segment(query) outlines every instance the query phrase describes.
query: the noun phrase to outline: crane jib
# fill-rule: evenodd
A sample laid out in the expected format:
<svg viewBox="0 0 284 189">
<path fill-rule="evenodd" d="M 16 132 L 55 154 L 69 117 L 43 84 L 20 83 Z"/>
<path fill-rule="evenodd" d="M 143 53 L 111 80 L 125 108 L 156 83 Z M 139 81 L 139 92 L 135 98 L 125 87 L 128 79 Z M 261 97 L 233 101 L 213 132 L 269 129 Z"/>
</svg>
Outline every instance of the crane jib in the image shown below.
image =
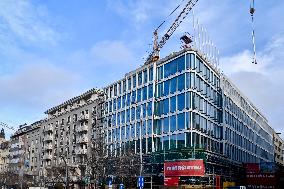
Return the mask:
<svg viewBox="0 0 284 189">
<path fill-rule="evenodd" d="M 157 42 L 158 37 L 157 36 L 158 35 L 157 32 L 161 25 L 163 25 L 164 21 L 162 23 L 155 31 L 157 33 L 153 33 L 156 35 L 154 38 L 154 44 L 157 44 L 158 48 L 154 48 L 153 47 L 153 51 L 151 52 L 146 60 L 146 64 L 152 61 L 155 56 L 155 59 L 156 61 L 158 56 L 159 58 L 159 52 L 161 48 L 165 45 L 167 41 L 172 35 L 183 21 L 195 5 L 198 1 L 199 0 L 189 0 L 183 9 L 170 27 L 167 31 L 163 36 L 159 42 Z M 173 11 L 174 12 L 177 8 Z M 155 47 L 155 45 L 153 46 Z"/>
</svg>

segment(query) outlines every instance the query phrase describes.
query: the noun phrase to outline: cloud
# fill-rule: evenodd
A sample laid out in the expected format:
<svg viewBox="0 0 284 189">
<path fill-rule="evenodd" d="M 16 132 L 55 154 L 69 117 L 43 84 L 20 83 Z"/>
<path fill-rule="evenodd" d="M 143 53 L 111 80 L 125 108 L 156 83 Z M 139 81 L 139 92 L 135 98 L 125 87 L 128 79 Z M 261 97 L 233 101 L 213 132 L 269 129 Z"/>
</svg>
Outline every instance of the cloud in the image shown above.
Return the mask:
<svg viewBox="0 0 284 189">
<path fill-rule="evenodd" d="M 24 64 L 11 73 L 7 73 L 0 76 L 0 86 L 1 90 L 0 97 L 0 120 L 14 127 L 24 123 L 30 123 L 45 118 L 44 111 L 51 107 L 63 102 L 72 97 L 77 95 L 86 90 L 84 87 L 84 79 L 83 79 L 75 73 L 67 71 L 59 66 L 55 66 L 46 60 L 38 60 L 36 62 Z"/>
<path fill-rule="evenodd" d="M 284 34 L 272 37 L 271 41 L 260 51 L 258 53 L 258 58 L 257 56 L 258 64 L 256 65 L 251 63 L 252 58 L 252 54 L 250 51 L 246 50 L 240 53 L 238 53 L 229 57 L 225 57 L 221 59 L 221 67 L 225 74 L 229 76 L 233 81 L 241 90 L 263 113 L 268 119 L 271 126 L 276 129 L 276 131 L 284 133 L 283 122 L 284 122 L 284 118 L 282 115 L 284 111 L 284 106 L 283 108 L 284 100 L 283 96 L 284 90 L 283 84 L 284 78 L 284 68 L 282 61 L 284 58 Z"/>
<path fill-rule="evenodd" d="M 129 21 L 134 25 L 136 29 L 146 29 L 142 26 L 144 25 L 148 22 L 149 22 L 157 18 L 161 21 L 160 22 L 159 24 L 159 20 L 153 27 L 157 27 L 163 20 L 160 19 L 168 19 L 167 15 L 168 16 L 170 12 L 174 10 L 178 4 L 182 3 L 184 1 L 178 0 L 174 0 L 168 1 L 165 3 L 164 1 L 156 0 L 155 1 L 151 0 L 132 0 L 128 1 L 118 0 L 114 1 L 110 0 L 107 0 L 107 6 L 116 13 L 122 17 L 123 17 Z"/>
<path fill-rule="evenodd" d="M 90 52 L 93 57 L 95 60 L 97 65 L 104 64 L 111 64 L 111 65 L 120 63 L 120 67 L 122 62 L 123 65 L 124 64 L 129 64 L 134 58 L 132 53 L 129 47 L 127 47 L 125 43 L 121 41 L 103 41 L 97 43 L 92 47 Z"/>
<path fill-rule="evenodd" d="M 149 0 L 141 1 L 134 1 L 122 2 L 121 0 L 113 1 L 112 0 L 108 0 L 107 3 L 109 8 L 113 10 L 121 16 L 122 16 L 130 20 L 137 26 L 138 26 L 148 20 L 150 17 L 148 13 L 153 9 L 153 1 L 151 4 Z"/>
<path fill-rule="evenodd" d="M 4 45 L 10 44 L 14 45 L 20 43 L 25 46 L 43 46 L 43 44 L 53 45 L 56 44 L 59 39 L 59 34 L 52 26 L 48 13 L 47 9 L 43 6 L 39 6 L 33 5 L 30 1 L 24 0 L 19 1 L 17 0 L 0 0 L 0 38 L 2 44 L 7 43 Z"/>
<path fill-rule="evenodd" d="M 49 106 L 53 103 L 63 99 L 71 96 L 70 92 L 72 91 L 72 88 L 77 87 L 78 83 L 80 83 L 80 78 L 74 74 L 54 66 L 46 62 L 42 62 L 41 64 L 36 63 L 26 64 L 13 73 L 5 75 L 0 76 L 0 85 L 1 91 L 0 95 L 1 101 L 1 106 L 24 106 L 30 109 L 35 108 L 33 107 Z"/>
</svg>

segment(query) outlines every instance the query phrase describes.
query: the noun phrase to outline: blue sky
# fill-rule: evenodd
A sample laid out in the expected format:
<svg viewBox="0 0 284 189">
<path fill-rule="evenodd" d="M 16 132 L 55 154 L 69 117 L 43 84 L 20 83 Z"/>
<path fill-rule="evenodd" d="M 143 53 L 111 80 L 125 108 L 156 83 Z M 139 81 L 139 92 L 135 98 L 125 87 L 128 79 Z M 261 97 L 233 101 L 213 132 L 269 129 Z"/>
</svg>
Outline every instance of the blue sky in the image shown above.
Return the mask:
<svg viewBox="0 0 284 189">
<path fill-rule="evenodd" d="M 92 0 L 70 0 L 66 1 L 50 0 L 45 1 L 39 0 L 0 0 L 0 120 L 14 127 L 24 123 L 31 123 L 45 117 L 44 111 L 58 104 L 91 88 L 104 86 L 120 78 L 126 73 L 142 65 L 152 40 L 152 32 L 182 0 Z M 283 122 L 284 102 L 283 94 L 284 68 L 282 61 L 284 57 L 284 28 L 283 19 L 284 1 L 279 0 L 269 1 L 256 1 L 255 25 L 258 60 L 258 65 L 251 65 L 251 27 L 249 11 L 249 0 L 200 0 L 194 9 L 196 16 L 205 28 L 216 46 L 220 49 L 221 59 L 221 68 L 241 90 L 263 113 L 268 118 L 270 125 L 278 131 L 284 132 Z M 162 56 L 180 49 L 180 43 L 178 39 L 183 32 L 190 30 L 191 24 L 190 14 L 188 19 L 183 23 L 161 52 Z M 161 32 L 165 31 L 176 15 L 168 18 Z"/>
</svg>

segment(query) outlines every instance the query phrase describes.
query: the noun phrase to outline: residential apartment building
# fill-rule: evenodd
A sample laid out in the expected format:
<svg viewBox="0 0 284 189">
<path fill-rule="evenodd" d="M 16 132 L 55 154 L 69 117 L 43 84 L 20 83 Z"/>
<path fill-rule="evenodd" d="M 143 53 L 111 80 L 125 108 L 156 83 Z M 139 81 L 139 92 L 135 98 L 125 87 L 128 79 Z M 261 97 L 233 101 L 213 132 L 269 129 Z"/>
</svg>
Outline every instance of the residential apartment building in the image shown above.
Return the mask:
<svg viewBox="0 0 284 189">
<path fill-rule="evenodd" d="M 9 159 L 10 142 L 5 140 L 5 134 L 4 129 L 1 129 L 0 136 L 0 172 L 3 173 L 7 171 L 8 171 Z"/>
<path fill-rule="evenodd" d="M 28 126 L 27 125 L 27 130 L 25 134 L 25 169 L 24 173 L 28 175 L 32 175 L 37 176 L 39 175 L 40 159 L 40 153 L 42 150 L 40 145 L 40 141 L 42 137 L 41 134 L 41 127 L 42 123 L 46 120 L 40 120 Z"/>
<path fill-rule="evenodd" d="M 22 171 L 21 174 L 32 175 L 38 175 L 39 159 L 40 145 L 39 140 L 40 142 L 40 129 L 41 123 L 44 121 L 40 121 L 32 124 L 31 125 L 27 125 L 27 124 L 19 126 L 19 129 L 11 136 L 10 155 L 9 169 L 14 172 L 18 174 L 20 169 Z"/>
<path fill-rule="evenodd" d="M 42 150 L 40 154 L 41 167 L 46 169 L 64 164 L 64 159 L 69 166 L 77 167 L 82 164 L 86 164 L 88 160 L 87 155 L 91 152 L 92 140 L 96 127 L 102 124 L 100 119 L 101 113 L 101 102 L 103 99 L 103 93 L 96 89 L 92 89 L 79 96 L 73 98 L 61 104 L 46 111 L 48 118 L 42 123 L 41 130 L 41 148 Z"/>
<path fill-rule="evenodd" d="M 284 160 L 283 156 L 284 154 L 284 143 L 283 139 L 279 136 L 279 133 L 276 133 L 274 130 L 273 136 L 274 152 L 274 161 L 278 164 L 284 166 Z"/>
<path fill-rule="evenodd" d="M 17 174 L 19 174 L 19 171 L 23 169 L 25 161 L 25 155 L 26 145 L 25 147 L 26 136 L 25 134 L 27 130 L 26 125 L 21 125 L 17 131 L 10 137 L 10 157 L 9 170 Z"/>
<path fill-rule="evenodd" d="M 136 70 L 126 74 L 124 78 L 104 88 L 106 94 L 105 107 L 105 117 L 104 128 L 106 135 L 106 141 L 111 155 L 120 155 L 129 150 L 135 153 L 140 153 L 140 149 L 144 155 L 150 155 L 157 154 L 160 164 L 157 173 L 162 173 L 164 161 L 188 158 L 203 158 L 206 162 L 206 175 L 218 174 L 227 177 L 232 170 L 228 164 L 241 168 L 242 162 L 273 161 L 273 149 L 272 142 L 273 138 L 272 129 L 265 118 L 254 106 L 228 79 L 225 75 L 221 73 L 198 52 L 191 49 L 185 49 L 170 55 L 156 62 L 144 65 Z"/>
</svg>

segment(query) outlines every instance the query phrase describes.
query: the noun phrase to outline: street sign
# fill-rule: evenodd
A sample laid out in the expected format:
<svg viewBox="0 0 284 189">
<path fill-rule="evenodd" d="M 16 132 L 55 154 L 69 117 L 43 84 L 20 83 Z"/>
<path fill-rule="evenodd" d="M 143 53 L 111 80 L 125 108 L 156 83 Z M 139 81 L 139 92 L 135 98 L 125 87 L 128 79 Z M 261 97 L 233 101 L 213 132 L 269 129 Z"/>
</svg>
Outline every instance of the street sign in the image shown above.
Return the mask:
<svg viewBox="0 0 284 189">
<path fill-rule="evenodd" d="M 143 188 L 144 186 L 144 177 L 143 176 L 139 176 L 138 179 L 138 186 L 139 188 Z"/>
<path fill-rule="evenodd" d="M 112 180 L 111 177 L 108 183 L 108 185 L 109 189 L 113 188 L 112 187 Z"/>
<path fill-rule="evenodd" d="M 124 189 L 124 185 L 122 184 L 120 184 L 119 187 L 119 189 Z"/>
</svg>

